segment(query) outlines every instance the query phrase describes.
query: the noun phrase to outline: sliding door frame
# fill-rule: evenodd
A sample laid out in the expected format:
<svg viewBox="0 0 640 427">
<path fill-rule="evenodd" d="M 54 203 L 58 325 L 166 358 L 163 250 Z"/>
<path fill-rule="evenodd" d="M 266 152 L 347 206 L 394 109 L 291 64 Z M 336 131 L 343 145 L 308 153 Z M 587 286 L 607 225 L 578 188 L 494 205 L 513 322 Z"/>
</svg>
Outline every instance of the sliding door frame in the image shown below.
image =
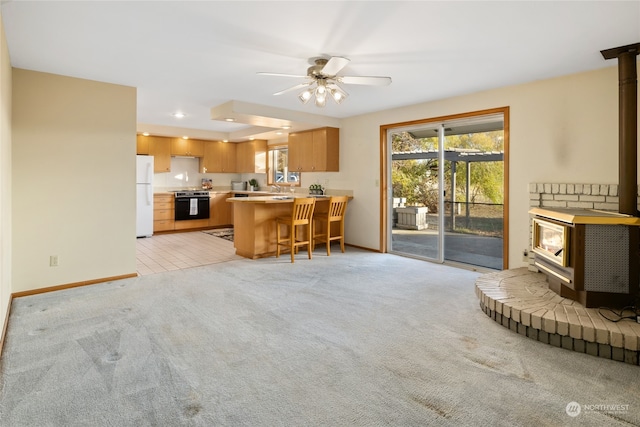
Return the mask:
<svg viewBox="0 0 640 427">
<path fill-rule="evenodd" d="M 504 195 L 503 218 L 503 270 L 509 267 L 508 255 L 509 249 L 509 146 L 510 136 L 509 127 L 509 106 L 458 114 L 390 124 L 380 126 L 380 245 L 380 252 L 388 253 L 389 217 L 389 190 L 390 182 L 389 171 L 391 158 L 387 135 L 389 130 L 411 126 L 417 126 L 442 122 L 495 114 L 502 114 L 504 122 Z"/>
</svg>

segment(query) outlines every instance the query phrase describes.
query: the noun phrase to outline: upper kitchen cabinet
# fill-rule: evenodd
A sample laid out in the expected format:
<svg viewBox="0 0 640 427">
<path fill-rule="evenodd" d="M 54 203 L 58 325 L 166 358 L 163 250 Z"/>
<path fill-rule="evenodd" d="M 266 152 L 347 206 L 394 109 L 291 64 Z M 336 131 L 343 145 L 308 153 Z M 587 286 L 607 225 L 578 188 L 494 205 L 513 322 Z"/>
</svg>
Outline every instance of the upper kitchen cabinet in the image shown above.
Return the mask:
<svg viewBox="0 0 640 427">
<path fill-rule="evenodd" d="M 313 137 L 312 132 L 300 132 L 296 133 L 290 133 L 288 137 L 288 167 L 289 171 L 301 172 L 302 171 L 311 170 L 312 165 L 313 145 Z"/>
<path fill-rule="evenodd" d="M 171 138 L 163 137 L 137 135 L 137 154 L 154 156 L 154 173 L 168 172 L 170 171 L 171 159 Z"/>
<path fill-rule="evenodd" d="M 236 173 L 236 144 L 217 141 L 204 141 L 204 154 L 200 161 L 200 168 L 203 173 Z"/>
<path fill-rule="evenodd" d="M 266 164 L 267 142 L 266 140 L 254 140 L 237 144 L 237 152 L 236 171 L 239 173 L 266 173 Z"/>
<path fill-rule="evenodd" d="M 171 155 L 176 156 L 183 156 L 204 157 L 204 145 L 205 141 L 193 139 L 173 138 L 171 140 Z"/>
<path fill-rule="evenodd" d="M 137 136 L 137 148 L 136 153 L 139 155 L 149 155 L 149 138 L 150 137 L 139 134 Z"/>
<path fill-rule="evenodd" d="M 303 172 L 320 172 L 339 171 L 339 129 L 327 127 L 308 131 L 293 133 L 289 134 L 288 143 L 288 165 L 290 171 Z"/>
</svg>

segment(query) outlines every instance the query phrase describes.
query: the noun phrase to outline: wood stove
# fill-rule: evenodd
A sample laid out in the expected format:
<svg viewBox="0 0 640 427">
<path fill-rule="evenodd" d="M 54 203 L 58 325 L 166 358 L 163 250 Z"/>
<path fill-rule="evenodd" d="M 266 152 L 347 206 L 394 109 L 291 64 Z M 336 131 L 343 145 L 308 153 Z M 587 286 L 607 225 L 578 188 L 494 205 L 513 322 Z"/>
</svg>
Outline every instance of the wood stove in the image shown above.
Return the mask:
<svg viewBox="0 0 640 427">
<path fill-rule="evenodd" d="M 640 52 L 640 43 L 600 51 L 605 60 L 618 58 L 619 105 L 619 212 L 602 211 L 583 209 L 553 209 L 533 208 L 529 213 L 534 215 L 533 221 L 532 251 L 536 254 L 534 265 L 547 275 L 550 289 L 561 295 L 578 301 L 587 307 L 610 306 L 635 306 L 639 297 L 640 265 L 640 213 L 637 206 L 637 79 L 636 58 Z"/>
<path fill-rule="evenodd" d="M 587 307 L 609 306 L 620 307 L 632 304 L 638 292 L 639 278 L 639 267 L 637 262 L 633 262 L 637 257 L 638 242 L 636 230 L 640 225 L 640 218 L 634 216 L 613 212 L 585 209 L 561 209 L 533 208 L 528 212 L 533 215 L 532 232 L 532 250 L 535 254 L 534 265 L 547 276 L 549 288 L 561 296 L 575 300 Z"/>
</svg>

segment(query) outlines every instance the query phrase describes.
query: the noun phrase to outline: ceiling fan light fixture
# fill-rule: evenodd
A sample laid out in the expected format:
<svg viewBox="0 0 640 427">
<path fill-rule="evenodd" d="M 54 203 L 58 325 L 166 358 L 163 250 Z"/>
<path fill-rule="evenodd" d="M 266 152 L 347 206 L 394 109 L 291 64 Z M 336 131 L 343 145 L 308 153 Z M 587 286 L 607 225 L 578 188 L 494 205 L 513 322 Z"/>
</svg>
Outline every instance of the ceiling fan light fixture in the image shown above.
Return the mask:
<svg viewBox="0 0 640 427">
<path fill-rule="evenodd" d="M 311 89 L 307 89 L 305 90 L 299 94 L 299 98 L 302 103 L 305 104 L 311 99 L 312 95 L 312 91 Z"/>
<path fill-rule="evenodd" d="M 335 86 L 329 88 L 329 92 L 332 97 L 337 104 L 341 104 L 349 95 L 339 87 L 337 85 L 333 85 Z"/>
<path fill-rule="evenodd" d="M 315 105 L 319 107 L 324 107 L 326 104 L 326 98 L 327 94 L 326 87 L 321 85 L 320 84 L 316 90 L 315 97 Z"/>
<path fill-rule="evenodd" d="M 308 68 L 306 76 L 278 73 L 271 73 L 261 72 L 257 74 L 290 77 L 305 77 L 307 81 L 273 94 L 278 95 L 305 87 L 304 91 L 299 93 L 298 97 L 303 104 L 308 103 L 311 98 L 315 97 L 315 105 L 319 107 L 325 107 L 327 94 L 328 92 L 337 104 L 340 104 L 349 96 L 337 83 L 348 85 L 388 86 L 391 82 L 391 78 L 382 76 L 349 76 L 339 75 L 340 71 L 349 64 L 350 60 L 344 57 L 332 57 L 328 58 L 312 58 L 313 65 Z"/>
</svg>

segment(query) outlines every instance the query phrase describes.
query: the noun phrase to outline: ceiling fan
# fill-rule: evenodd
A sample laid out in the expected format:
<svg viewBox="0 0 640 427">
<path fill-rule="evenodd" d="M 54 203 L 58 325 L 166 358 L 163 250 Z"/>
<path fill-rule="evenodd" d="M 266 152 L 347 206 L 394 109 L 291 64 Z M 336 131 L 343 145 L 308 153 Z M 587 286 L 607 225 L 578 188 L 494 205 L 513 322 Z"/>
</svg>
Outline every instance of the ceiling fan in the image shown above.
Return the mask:
<svg viewBox="0 0 640 427">
<path fill-rule="evenodd" d="M 340 76 L 336 75 L 351 61 L 347 58 L 335 56 L 329 58 L 311 58 L 310 62 L 314 64 L 308 68 L 306 76 L 279 73 L 261 72 L 256 74 L 275 76 L 305 78 L 306 81 L 284 90 L 274 93 L 274 95 L 280 95 L 287 92 L 305 88 L 298 96 L 301 102 L 305 104 L 315 95 L 315 105 L 323 108 L 326 104 L 326 99 L 329 94 L 336 103 L 340 104 L 349 95 L 338 84 L 351 85 L 349 84 L 362 85 L 385 86 L 391 83 L 391 77 L 371 76 Z"/>
</svg>

